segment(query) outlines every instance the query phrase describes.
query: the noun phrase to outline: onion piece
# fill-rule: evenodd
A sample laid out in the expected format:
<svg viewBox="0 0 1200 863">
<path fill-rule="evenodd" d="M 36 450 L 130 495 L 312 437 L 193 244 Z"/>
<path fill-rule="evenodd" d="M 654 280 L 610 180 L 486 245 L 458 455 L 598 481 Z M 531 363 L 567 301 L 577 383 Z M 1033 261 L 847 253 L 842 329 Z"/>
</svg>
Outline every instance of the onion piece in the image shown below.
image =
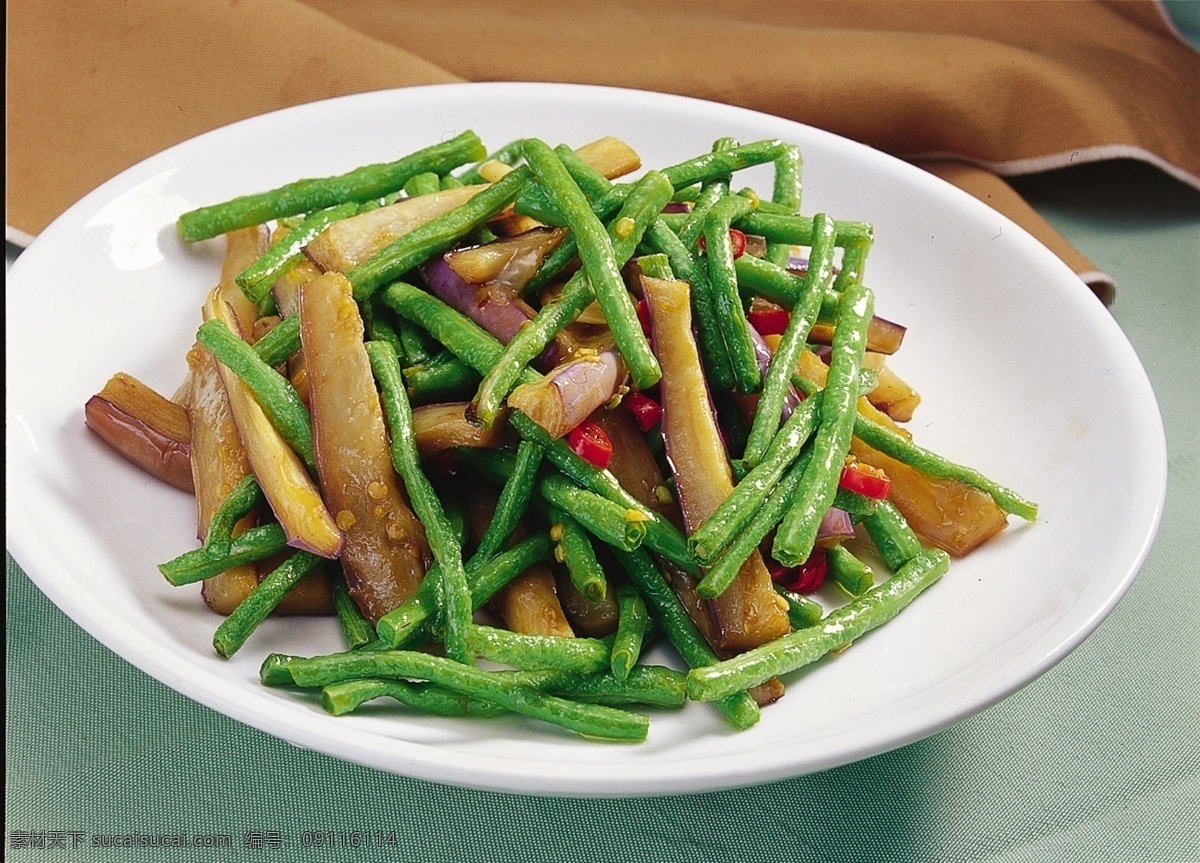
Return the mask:
<svg viewBox="0 0 1200 863">
<path fill-rule="evenodd" d="M 560 438 L 585 420 L 594 411 L 611 400 L 627 378 L 627 372 L 618 352 L 614 348 L 596 353 L 583 354 L 558 366 L 539 379 L 516 387 L 507 399 L 508 406 L 526 413 L 554 439 Z"/>
<path fill-rule="evenodd" d="M 494 242 L 452 251 L 444 256 L 446 263 L 466 282 L 472 284 L 495 282 L 516 295 L 537 271 L 546 255 L 560 243 L 567 233 L 565 229 L 540 227 L 515 236 L 499 239 Z"/>
<path fill-rule="evenodd" d="M 832 545 L 837 544 L 855 537 L 855 531 L 853 522 L 849 513 L 836 507 L 830 507 L 824 515 L 818 530 L 816 542 L 817 546 L 826 548 Z"/>
<path fill-rule="evenodd" d="M 533 318 L 536 313 L 529 305 L 509 291 L 502 289 L 490 290 L 487 285 L 467 282 L 454 270 L 443 256 L 436 256 L 422 267 L 422 272 L 427 285 L 433 294 L 478 324 L 503 343 L 507 343 L 522 325 Z"/>
</svg>

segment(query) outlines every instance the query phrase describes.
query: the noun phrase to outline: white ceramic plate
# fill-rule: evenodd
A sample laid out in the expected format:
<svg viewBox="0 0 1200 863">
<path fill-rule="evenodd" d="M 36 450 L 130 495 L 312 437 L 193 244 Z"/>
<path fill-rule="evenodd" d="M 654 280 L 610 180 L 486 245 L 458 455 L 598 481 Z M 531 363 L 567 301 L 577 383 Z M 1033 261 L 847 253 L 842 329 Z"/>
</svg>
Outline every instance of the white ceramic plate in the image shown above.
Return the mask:
<svg viewBox="0 0 1200 863">
<path fill-rule="evenodd" d="M 169 686 L 223 713 L 299 745 L 371 766 L 439 782 L 515 792 L 618 796 L 696 791 L 751 784 L 828 768 L 888 750 L 939 730 L 1007 696 L 1061 659 L 1103 620 L 1134 578 L 1158 526 L 1165 486 L 1165 445 L 1157 404 L 1137 356 L 1111 318 L 1067 267 L 1013 223 L 951 186 L 869 148 L 811 128 L 738 108 L 651 93 L 565 85 L 478 84 L 378 92 L 307 105 L 242 122 L 183 143 L 130 169 L 87 196 L 49 227 L 15 263 L 7 283 L 7 530 L 12 555 L 52 600 L 102 643 Z M 577 145 L 611 133 L 631 142 L 649 166 L 664 166 L 705 151 L 721 135 L 749 141 L 777 136 L 800 144 L 805 158 L 804 211 L 871 222 L 878 238 L 866 270 L 880 314 L 908 325 L 909 335 L 894 364 L 925 396 L 912 426 L 919 442 L 976 467 L 1042 504 L 1042 520 L 1033 527 L 1019 523 L 965 561 L 894 621 L 840 655 L 788 680 L 789 693 L 750 731 L 735 734 L 707 705 L 654 714 L 649 739 L 642 745 L 604 745 L 524 719 L 477 722 L 414 717 L 392 709 L 333 719 L 311 701 L 257 684 L 258 663 L 268 651 L 316 654 L 341 648 L 333 620 L 270 620 L 232 661 L 218 660 L 209 644 L 216 621 L 192 588 L 168 587 L 154 566 L 195 545 L 192 499 L 141 475 L 85 430 L 82 405 L 115 371 L 127 371 L 168 394 L 181 382 L 202 299 L 219 271 L 221 240 L 185 247 L 174 234 L 174 217 L 188 209 L 308 176 L 331 175 L 418 148 L 470 127 L 492 148 L 525 134 Z M 769 191 L 769 173 L 759 169 L 738 180 Z"/>
</svg>

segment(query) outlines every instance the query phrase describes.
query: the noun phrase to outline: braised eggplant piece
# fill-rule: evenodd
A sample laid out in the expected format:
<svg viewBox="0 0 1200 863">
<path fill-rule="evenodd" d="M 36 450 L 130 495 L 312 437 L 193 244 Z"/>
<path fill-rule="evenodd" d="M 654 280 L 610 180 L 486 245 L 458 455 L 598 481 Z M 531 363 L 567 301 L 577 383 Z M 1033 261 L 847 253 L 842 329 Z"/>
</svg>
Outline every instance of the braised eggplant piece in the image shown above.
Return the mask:
<svg viewBox="0 0 1200 863">
<path fill-rule="evenodd" d="M 195 491 L 191 468 L 191 433 L 187 408 L 166 398 L 132 376 L 119 372 L 111 378 L 100 391 L 85 404 L 85 421 L 88 427 L 118 453 L 147 473 L 179 489 L 190 492 Z"/>
<path fill-rule="evenodd" d="M 365 616 L 373 622 L 402 603 L 416 590 L 425 574 L 431 556 L 423 527 L 410 509 L 391 461 L 383 411 L 364 345 L 364 326 L 348 280 L 340 274 L 328 273 L 304 284 L 299 291 L 300 334 L 308 376 L 316 464 L 324 498 L 346 540 L 339 553 L 350 591 Z"/>
<path fill-rule="evenodd" d="M 643 277 L 643 290 L 649 305 L 655 352 L 663 371 L 661 386 L 664 440 L 686 529 L 690 532 L 706 520 L 733 489 L 732 472 L 716 421 L 692 331 L 689 293 L 687 283 Z M 731 585 L 710 604 L 717 646 L 729 650 L 746 650 L 788 633 L 790 626 L 786 613 L 779 606 L 768 570 L 757 549 L 744 563 Z"/>
</svg>

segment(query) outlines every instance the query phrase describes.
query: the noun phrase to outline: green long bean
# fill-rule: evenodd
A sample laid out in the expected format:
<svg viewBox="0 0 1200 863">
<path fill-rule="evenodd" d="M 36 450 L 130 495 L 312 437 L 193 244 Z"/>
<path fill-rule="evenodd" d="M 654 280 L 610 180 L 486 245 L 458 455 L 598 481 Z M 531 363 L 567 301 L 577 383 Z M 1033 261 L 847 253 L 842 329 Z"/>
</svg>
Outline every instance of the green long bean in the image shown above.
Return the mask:
<svg viewBox="0 0 1200 863">
<path fill-rule="evenodd" d="M 229 555 L 233 538 L 232 532 L 237 522 L 247 515 L 264 500 L 264 495 L 253 474 L 247 474 L 229 493 L 210 519 L 204 543 L 204 550 L 213 557 Z"/>
<path fill-rule="evenodd" d="M 262 360 L 252 347 L 236 335 L 221 321 L 212 318 L 202 324 L 197 333 L 197 342 L 209 349 L 217 360 L 238 375 L 255 396 L 264 413 L 281 436 L 311 471 L 315 471 L 315 460 L 310 416 L 306 407 L 290 382 Z"/>
<path fill-rule="evenodd" d="M 778 139 L 768 139 L 723 149 L 716 149 L 662 170 L 675 189 L 681 189 L 694 184 L 728 177 L 738 171 L 757 165 L 775 162 L 782 157 L 786 157 L 791 145 Z"/>
<path fill-rule="evenodd" d="M 468 641 L 473 651 L 484 659 L 524 670 L 549 670 L 585 674 L 594 674 L 609 670 L 610 646 L 603 640 L 591 638 L 546 636 L 521 633 L 484 625 L 472 624 L 467 631 Z"/>
<path fill-rule="evenodd" d="M 922 550 L 921 542 L 898 509 L 889 501 L 880 501 L 870 515 L 863 520 L 863 524 L 888 568 L 895 573 Z"/>
<path fill-rule="evenodd" d="M 793 145 L 786 148 L 775 161 L 775 172 L 772 203 L 786 208 L 793 213 L 798 213 L 801 205 L 802 181 L 801 182 L 802 158 L 799 148 Z M 780 266 L 786 267 L 792 252 L 792 243 L 768 243 L 766 255 L 767 259 Z"/>
<path fill-rule="evenodd" d="M 340 176 L 296 181 L 270 191 L 236 198 L 221 204 L 194 209 L 180 216 L 177 224 L 181 237 L 187 242 L 194 242 L 282 217 L 312 212 L 349 201 L 362 202 L 399 190 L 410 177 L 425 171 L 445 173 L 485 154 L 482 142 L 474 132 L 465 131 L 454 138 L 417 151 L 392 162 L 363 166 Z"/>
<path fill-rule="evenodd" d="M 851 596 L 860 596 L 875 584 L 874 574 L 870 567 L 839 543 L 832 546 L 826 552 L 829 577 Z"/>
<path fill-rule="evenodd" d="M 844 647 L 893 618 L 948 570 L 949 555 L 941 549 L 930 549 L 914 558 L 889 579 L 827 615 L 820 624 L 795 631 L 772 642 L 718 663 L 689 671 L 687 685 L 689 697 L 695 700 L 710 701 L 757 684 L 775 676 L 795 671 L 831 652 Z"/>
<path fill-rule="evenodd" d="M 525 183 L 530 181 L 532 173 L 526 168 L 518 168 L 458 206 L 431 219 L 398 238 L 361 264 L 345 273 L 353 287 L 354 299 L 364 305 L 378 288 L 389 282 L 402 277 L 410 270 L 434 255 L 447 251 L 465 236 L 480 228 L 512 202 Z"/>
<path fill-rule="evenodd" d="M 589 205 L 587 197 L 554 151 L 538 138 L 526 138 L 523 153 L 541 187 L 561 214 L 575 239 L 584 272 L 636 388 L 646 389 L 661 379 L 661 371 L 638 320 L 635 308 L 621 273 L 612 239 Z"/>
<path fill-rule="evenodd" d="M 551 558 L 554 543 L 544 531 L 530 537 L 488 560 L 469 573 L 472 609 L 477 610 L 489 601 L 509 582 L 534 564 Z M 376 626 L 376 633 L 386 645 L 397 648 L 419 646 L 428 633 L 428 626 L 438 612 L 438 579 L 431 579 L 428 574 L 411 597 L 399 606 L 381 617 Z"/>
<path fill-rule="evenodd" d="M 544 451 L 539 445 L 523 439 L 518 445 L 512 469 L 502 489 L 491 519 L 472 556 L 467 565 L 469 573 L 483 565 L 502 550 L 509 541 L 528 508 L 535 486 Z"/>
<path fill-rule="evenodd" d="M 689 667 L 693 669 L 716 663 L 719 659 L 701 634 L 651 557 L 641 549 L 629 553 L 615 552 L 616 557 L 644 599 L 665 635 Z M 736 729 L 744 730 L 756 724 L 760 717 L 760 710 L 752 697 L 745 691 L 735 691 L 720 699 L 714 699 L 716 707 Z"/>
<path fill-rule="evenodd" d="M 647 534 L 647 521 L 640 514 L 623 508 L 618 504 L 596 493 L 581 487 L 558 471 L 548 470 L 542 472 L 536 483 L 536 490 L 542 499 L 561 512 L 572 513 L 574 519 L 591 533 L 608 545 L 628 551 L 640 546 Z M 513 469 L 513 457 L 508 452 L 460 449 L 459 458 L 498 481 L 506 480 Z"/>
<path fill-rule="evenodd" d="M 344 576 L 339 575 L 333 579 L 332 588 L 333 605 L 343 637 L 350 649 L 358 649 L 370 644 L 377 639 L 375 629 L 363 614 L 349 592 Z"/>
<path fill-rule="evenodd" d="M 814 439 L 813 452 L 794 502 L 779 525 L 772 548 L 773 558 L 788 566 L 800 565 L 811 552 L 822 517 L 834 498 L 841 467 L 848 450 L 854 427 L 859 375 L 866 342 L 866 331 L 873 311 L 873 294 L 858 282 L 847 286 L 834 334 L 830 365 L 821 408 L 821 422 Z"/>
<path fill-rule="evenodd" d="M 442 657 L 411 651 L 358 651 L 353 653 L 292 660 L 287 665 L 295 682 L 302 687 L 321 687 L 351 678 L 380 677 L 426 680 L 469 695 L 499 704 L 511 711 L 555 724 L 588 737 L 613 740 L 638 741 L 645 739 L 649 722 L 647 716 L 601 705 L 580 703 L 545 694 L 483 670 Z"/>
<path fill-rule="evenodd" d="M 705 595 L 717 596 L 730 585 L 745 562 L 774 528 L 778 525 L 792 503 L 812 456 L 811 446 L 803 452 L 797 461 L 770 492 L 744 529 L 737 533 L 716 559 L 706 570 L 703 578 L 696 586 L 699 595 L 702 584 Z"/>
<path fill-rule="evenodd" d="M 497 676 L 507 676 L 512 680 L 550 694 L 586 702 L 613 705 L 636 704 L 664 708 L 680 708 L 686 703 L 686 675 L 674 669 L 655 665 L 636 665 L 625 679 L 620 679 L 610 674 L 581 674 L 551 671 L 525 671 L 499 672 Z"/>
<path fill-rule="evenodd" d="M 472 620 L 471 592 L 463 562 L 461 545 L 432 486 L 421 467 L 412 424 L 412 416 L 399 370 L 398 359 L 392 346 L 385 342 L 367 342 L 366 351 L 373 371 L 381 389 L 381 397 L 390 432 L 392 463 L 403 481 L 414 512 L 424 525 L 430 548 L 440 572 L 444 645 L 447 656 L 469 664 L 474 659 L 466 636 Z"/>
<path fill-rule="evenodd" d="M 712 288 L 706 267 L 699 265 L 693 256 L 687 243 L 673 232 L 659 219 L 646 232 L 645 241 L 656 252 L 667 255 L 672 269 L 680 279 L 689 282 L 691 304 L 706 372 L 718 390 L 730 390 L 735 386 L 735 381 L 721 322 L 713 302 Z"/>
<path fill-rule="evenodd" d="M 353 712 L 367 702 L 383 697 L 389 697 L 418 712 L 447 717 L 491 718 L 508 712 L 506 708 L 493 702 L 471 696 L 437 684 L 378 678 L 349 679 L 322 687 L 322 706 L 330 715 L 340 716 Z"/>
<path fill-rule="evenodd" d="M 264 578 L 224 620 L 213 635 L 213 645 L 218 654 L 227 658 L 236 653 L 254 631 L 294 587 L 306 576 L 314 571 L 326 561 L 322 557 L 303 551 L 296 551 Z"/>
<path fill-rule="evenodd" d="M 618 624 L 614 636 L 610 653 L 610 666 L 613 677 L 619 680 L 626 680 L 639 661 L 644 641 L 650 625 L 649 613 L 645 602 L 636 588 L 631 584 L 623 582 L 616 588 L 616 597 L 618 608 Z"/>
<path fill-rule="evenodd" d="M 748 472 L 705 521 L 692 532 L 688 539 L 689 549 L 702 565 L 712 563 L 737 534 L 742 532 L 791 465 L 798 459 L 803 448 L 816 429 L 822 400 L 818 394 L 799 404 L 767 448 L 761 461 Z"/>
<path fill-rule="evenodd" d="M 782 337 L 769 364 L 756 410 L 747 439 L 743 459 L 751 467 L 757 464 L 778 429 L 783 408 L 800 355 L 806 345 L 807 338 L 820 310 L 822 300 L 833 279 L 834 235 L 832 220 L 823 214 L 814 216 L 814 241 L 802 292 L 793 309 Z"/>
<path fill-rule="evenodd" d="M 1028 521 L 1036 521 L 1038 514 L 1038 505 L 1019 495 L 1011 489 L 988 478 L 975 469 L 955 463 L 929 450 L 919 446 L 903 436 L 864 417 L 858 416 L 855 422 L 854 434 L 867 445 L 931 476 L 956 480 L 986 493 L 1003 509 Z"/>
<path fill-rule="evenodd" d="M 789 590 L 778 583 L 774 583 L 773 586 L 777 594 L 784 599 L 788 606 L 787 612 L 791 629 L 796 630 L 803 629 L 818 623 L 824 614 L 824 610 L 820 603 L 794 591 Z"/>
<path fill-rule="evenodd" d="M 547 512 L 554 524 L 551 529 L 552 538 L 556 539 L 555 559 L 565 565 L 572 585 L 584 596 L 595 603 L 601 601 L 607 596 L 607 580 L 604 569 L 598 559 L 584 528 L 576 519 L 557 507 L 547 506 Z"/>
<path fill-rule="evenodd" d="M 706 266 L 698 266 L 694 256 L 699 254 L 698 243 L 703 233 L 706 220 L 714 205 L 729 194 L 729 175 L 703 182 L 690 212 L 678 231 L 678 244 L 672 242 L 673 233 L 661 219 L 656 222 L 654 236 L 650 238 L 652 246 L 670 256 L 674 267 L 681 277 L 689 282 L 691 293 L 691 303 L 700 349 L 706 370 L 717 390 L 732 390 L 736 383 L 724 332 L 714 299 L 713 288 Z M 726 151 L 738 145 L 733 138 L 725 137 L 713 142 L 713 151 Z"/>
<path fill-rule="evenodd" d="M 281 365 L 297 353 L 301 347 L 299 331 L 299 314 L 293 314 L 284 318 L 274 327 L 255 343 L 254 350 L 265 365 L 272 367 Z"/>
<path fill-rule="evenodd" d="M 752 211 L 755 203 L 741 196 L 730 195 L 715 203 L 704 222 L 704 234 L 713 306 L 717 319 L 721 321 L 736 387 L 744 394 L 757 393 L 762 385 L 762 376 L 745 312 L 740 297 L 734 265 L 734 258 L 729 231 L 733 220 Z"/>
<path fill-rule="evenodd" d="M 356 214 L 361 209 L 358 203 L 351 201 L 320 210 L 306 216 L 299 225 L 269 247 L 260 258 L 236 276 L 235 280 L 248 300 L 257 304 L 265 299 L 275 281 L 303 259 L 302 249 L 331 224 Z"/>
<path fill-rule="evenodd" d="M 451 352 L 444 350 L 423 362 L 403 369 L 404 381 L 411 401 L 422 404 L 454 400 L 458 397 L 473 394 L 481 379 L 480 375 Z"/>
<path fill-rule="evenodd" d="M 175 587 L 198 582 L 237 566 L 266 559 L 288 547 L 285 530 L 275 522 L 250 529 L 232 539 L 227 554 L 215 554 L 209 549 L 203 547 L 190 550 L 158 566 L 165 579 Z"/>
<path fill-rule="evenodd" d="M 499 359 L 486 373 L 478 392 L 468 408 L 468 417 L 487 428 L 495 421 L 502 402 L 519 380 L 526 365 L 534 360 L 559 331 L 576 319 L 595 297 L 588 277 L 582 269 L 570 278 L 555 302 L 542 307 L 532 321 L 521 327 L 505 347 Z M 662 173 L 651 171 L 644 175 L 629 192 L 617 216 L 608 227 L 614 262 L 618 267 L 623 266 L 634 253 L 646 229 L 669 198 L 672 190 Z"/>
<path fill-rule="evenodd" d="M 440 178 L 436 172 L 422 172 L 411 177 L 404 185 L 403 189 L 406 196 L 411 197 L 435 193 L 441 189 Z"/>
<path fill-rule="evenodd" d="M 521 160 L 523 139 L 518 138 L 507 143 L 495 151 L 485 156 L 478 162 L 458 175 L 456 179 L 463 185 L 473 185 L 487 182 L 478 171 L 479 167 L 488 162 L 498 162 L 511 166 L 515 165 Z"/>
</svg>

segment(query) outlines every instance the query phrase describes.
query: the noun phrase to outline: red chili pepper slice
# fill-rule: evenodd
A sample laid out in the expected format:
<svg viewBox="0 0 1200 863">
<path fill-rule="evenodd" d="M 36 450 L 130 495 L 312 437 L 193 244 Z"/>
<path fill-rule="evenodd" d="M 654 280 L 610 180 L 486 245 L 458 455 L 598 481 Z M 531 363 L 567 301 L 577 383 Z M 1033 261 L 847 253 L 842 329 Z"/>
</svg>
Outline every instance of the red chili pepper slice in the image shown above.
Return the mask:
<svg viewBox="0 0 1200 863">
<path fill-rule="evenodd" d="M 768 569 L 773 580 L 781 584 L 784 588 L 800 593 L 812 593 L 822 586 L 826 578 L 828 566 L 826 550 L 822 548 L 815 548 L 806 561 L 797 567 L 787 568 L 774 561 L 768 561 Z"/>
<path fill-rule="evenodd" d="M 844 466 L 840 475 L 839 486 L 844 489 L 874 500 L 884 500 L 888 497 L 891 481 L 883 471 L 870 465 L 855 462 Z"/>
<path fill-rule="evenodd" d="M 574 452 L 590 464 L 599 469 L 607 469 L 613 453 L 613 447 L 610 439 L 601 427 L 591 421 L 585 420 L 569 432 L 567 436 L 568 444 Z"/>
<path fill-rule="evenodd" d="M 625 397 L 623 403 L 633 416 L 639 429 L 644 433 L 649 431 L 660 422 L 662 415 L 662 407 L 653 399 L 640 392 L 632 392 Z"/>
<path fill-rule="evenodd" d="M 790 313 L 785 309 L 764 308 L 751 311 L 747 316 L 749 322 L 761 336 L 784 334 L 790 318 Z"/>
<path fill-rule="evenodd" d="M 650 336 L 651 332 L 651 319 L 647 301 L 644 298 L 637 303 L 635 310 L 642 330 L 645 335 Z"/>
<path fill-rule="evenodd" d="M 747 246 L 747 239 L 745 233 L 735 228 L 730 228 L 729 233 L 730 241 L 734 260 L 740 257 L 745 253 Z M 701 251 L 706 251 L 706 242 L 705 238 L 702 234 L 698 239 L 698 244 Z"/>
</svg>

